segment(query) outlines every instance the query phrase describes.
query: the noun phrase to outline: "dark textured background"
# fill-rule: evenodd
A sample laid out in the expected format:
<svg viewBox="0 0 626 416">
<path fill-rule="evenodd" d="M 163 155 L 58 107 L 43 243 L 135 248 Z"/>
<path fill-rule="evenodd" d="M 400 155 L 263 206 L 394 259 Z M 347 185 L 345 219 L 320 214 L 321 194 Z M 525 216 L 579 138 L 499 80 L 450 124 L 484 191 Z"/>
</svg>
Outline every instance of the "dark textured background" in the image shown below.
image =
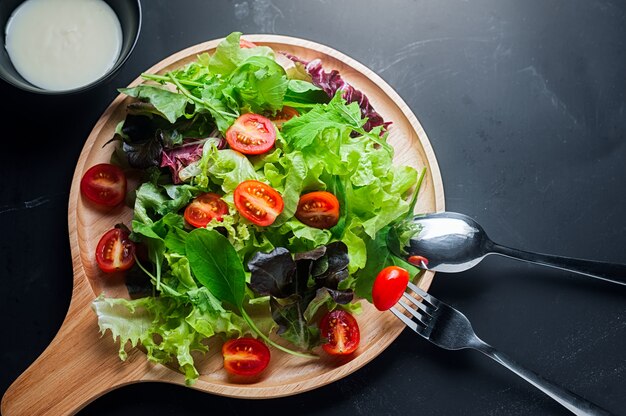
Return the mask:
<svg viewBox="0 0 626 416">
<path fill-rule="evenodd" d="M 0 160 L 0 329 L 0 389 L 1 393 L 44 350 L 62 323 L 71 295 L 71 262 L 67 231 L 67 202 L 73 170 L 83 144 L 97 119 L 116 95 L 116 88 L 127 85 L 141 72 L 177 50 L 239 30 L 248 33 L 275 33 L 310 39 L 342 51 L 377 72 L 404 98 L 424 126 L 436 153 L 444 181 L 447 209 L 466 213 L 478 220 L 496 242 L 529 250 L 626 263 L 626 143 L 626 3 L 612 0 L 516 1 L 489 0 L 283 1 L 278 0 L 192 1 L 145 0 L 143 28 L 135 51 L 116 78 L 88 93 L 66 97 L 36 96 L 0 83 L 0 96 L 3 100 Z M 489 257 L 473 270 L 457 275 L 437 274 L 431 292 L 465 312 L 483 339 L 550 379 L 618 414 L 626 414 L 626 288 L 506 259 Z M 299 396 L 263 401 L 225 399 L 182 387 L 153 383 L 129 386 L 107 394 L 86 407 L 80 415 L 300 414 L 305 415 L 559 415 L 567 412 L 513 374 L 475 351 L 442 352 L 406 330 L 389 349 L 360 371 L 336 383 Z"/>
</svg>

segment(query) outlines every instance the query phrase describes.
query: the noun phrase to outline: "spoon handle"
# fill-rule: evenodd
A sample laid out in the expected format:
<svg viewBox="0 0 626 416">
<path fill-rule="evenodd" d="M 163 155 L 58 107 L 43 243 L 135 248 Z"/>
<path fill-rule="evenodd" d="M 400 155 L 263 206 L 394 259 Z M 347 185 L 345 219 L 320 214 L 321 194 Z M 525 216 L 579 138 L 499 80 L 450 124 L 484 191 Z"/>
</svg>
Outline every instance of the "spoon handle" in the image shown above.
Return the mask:
<svg viewBox="0 0 626 416">
<path fill-rule="evenodd" d="M 520 260 L 543 265 L 577 273 L 615 283 L 622 285 L 626 285 L 626 265 L 622 264 L 580 259 L 544 254 L 530 252 L 511 248 L 494 243 L 490 251 L 493 253 Z"/>
</svg>

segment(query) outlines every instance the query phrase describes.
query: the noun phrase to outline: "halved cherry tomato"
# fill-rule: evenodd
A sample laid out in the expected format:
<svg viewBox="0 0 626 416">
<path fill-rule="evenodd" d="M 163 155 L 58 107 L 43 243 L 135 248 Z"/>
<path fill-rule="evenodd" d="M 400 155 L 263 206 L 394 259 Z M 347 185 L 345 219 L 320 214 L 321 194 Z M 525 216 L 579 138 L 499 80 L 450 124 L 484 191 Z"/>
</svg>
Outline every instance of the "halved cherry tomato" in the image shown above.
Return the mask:
<svg viewBox="0 0 626 416">
<path fill-rule="evenodd" d="M 263 116 L 252 113 L 247 113 L 240 116 L 226 132 L 226 139 L 231 149 L 236 150 L 244 154 L 251 155 L 263 154 L 272 148 L 276 139 L 276 130 L 270 119 Z"/>
<path fill-rule="evenodd" d="M 409 273 L 407 270 L 397 266 L 390 266 L 381 270 L 374 281 L 372 292 L 372 299 L 376 308 L 382 311 L 388 310 L 397 303 L 402 296 L 409 282 Z"/>
<path fill-rule="evenodd" d="M 214 218 L 221 222 L 223 215 L 228 214 L 228 206 L 219 195 L 212 193 L 206 193 L 198 196 L 187 206 L 184 212 L 184 218 L 187 222 L 194 227 L 199 228 L 205 227 Z"/>
<path fill-rule="evenodd" d="M 296 116 L 299 116 L 299 112 L 293 108 L 288 106 L 284 106 L 283 108 L 270 118 L 274 123 L 279 130 L 281 130 L 284 123 Z"/>
<path fill-rule="evenodd" d="M 253 48 L 259 46 L 254 43 L 250 41 L 240 38 L 240 48 L 244 49 L 245 48 Z"/>
<path fill-rule="evenodd" d="M 324 229 L 330 228 L 337 224 L 339 217 L 339 200 L 332 194 L 325 191 L 315 191 L 301 196 L 297 208 L 295 215 L 298 220 L 307 225 L 315 228 Z"/>
<path fill-rule="evenodd" d="M 343 310 L 338 309 L 325 314 L 320 323 L 321 336 L 329 341 L 321 346 L 328 353 L 332 355 L 347 355 L 352 353 L 358 348 L 360 341 L 360 332 L 358 324 L 355 318 L 349 313 Z"/>
<path fill-rule="evenodd" d="M 266 226 L 271 225 L 279 214 L 283 211 L 284 205 L 282 196 L 270 186 L 258 181 L 252 180 L 241 182 L 234 191 L 234 202 L 237 209 L 241 215 L 255 224 L 261 226 Z"/>
<path fill-rule="evenodd" d="M 270 350 L 264 343 L 256 339 L 247 337 L 232 339 L 223 344 L 222 351 L 224 362 L 224 368 L 231 374 L 246 376 L 253 376 L 258 374 L 266 368 L 270 360 Z"/>
<path fill-rule="evenodd" d="M 125 174 L 120 168 L 112 164 L 102 163 L 93 166 L 86 171 L 81 181 L 80 185 L 81 193 L 88 199 L 97 204 L 107 206 L 116 206 L 124 200 L 126 192 L 127 183 Z"/>
<path fill-rule="evenodd" d="M 99 267 L 103 272 L 108 273 L 127 270 L 131 268 L 135 262 L 135 244 L 129 238 L 129 233 L 121 228 L 113 228 L 105 233 L 98 242 L 96 249 L 96 260 Z"/>
</svg>

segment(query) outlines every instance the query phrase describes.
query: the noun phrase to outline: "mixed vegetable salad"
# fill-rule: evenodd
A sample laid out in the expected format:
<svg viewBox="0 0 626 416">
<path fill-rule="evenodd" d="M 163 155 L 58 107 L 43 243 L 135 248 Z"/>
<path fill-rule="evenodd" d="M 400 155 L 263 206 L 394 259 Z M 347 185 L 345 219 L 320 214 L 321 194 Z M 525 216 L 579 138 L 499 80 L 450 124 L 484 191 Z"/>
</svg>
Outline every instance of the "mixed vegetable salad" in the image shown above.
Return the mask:
<svg viewBox="0 0 626 416">
<path fill-rule="evenodd" d="M 199 376 L 192 353 L 207 351 L 207 339 L 217 336 L 223 338 L 224 369 L 237 375 L 256 375 L 269 364 L 271 347 L 305 358 L 315 358 L 318 345 L 329 354 L 351 354 L 358 348 L 360 299 L 372 301 L 383 311 L 396 302 L 409 278 L 420 270 L 389 253 L 385 240 L 391 226 L 411 214 L 424 171 L 392 164 L 393 148 L 386 142 L 388 125 L 360 92 L 346 83 L 336 71 L 325 72 L 319 60 L 308 62 L 241 39 L 239 33 L 233 33 L 223 40 L 212 55 L 204 53 L 186 66 L 161 75 L 143 74 L 146 83 L 119 91 L 134 98 L 109 145 L 115 147 L 110 163 L 91 166 L 81 181 L 82 196 L 93 203 L 112 206 L 125 202 L 135 207 L 131 225 L 117 224 L 102 236 L 96 250 L 96 261 L 104 273 L 124 272 L 130 299 L 99 296 L 93 303 L 102 334 L 109 330 L 120 345 L 119 356 L 125 360 L 127 345 L 142 345 L 152 363 L 177 364 L 190 384 Z M 140 178 L 137 189 L 127 193 L 128 175 Z M 274 341 L 273 331 L 286 341 Z"/>
</svg>

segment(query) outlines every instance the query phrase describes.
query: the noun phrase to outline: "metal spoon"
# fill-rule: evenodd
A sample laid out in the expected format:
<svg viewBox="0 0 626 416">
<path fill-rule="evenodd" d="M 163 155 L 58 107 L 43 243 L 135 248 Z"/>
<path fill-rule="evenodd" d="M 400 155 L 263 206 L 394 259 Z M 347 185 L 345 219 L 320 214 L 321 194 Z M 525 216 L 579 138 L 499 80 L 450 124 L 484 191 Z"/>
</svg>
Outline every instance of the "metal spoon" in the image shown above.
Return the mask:
<svg viewBox="0 0 626 416">
<path fill-rule="evenodd" d="M 502 246 L 491 241 L 480 225 L 470 217 L 462 214 L 450 212 L 442 212 L 433 214 L 419 215 L 409 220 L 396 224 L 390 231 L 387 238 L 387 244 L 392 253 L 423 269 L 451 273 L 464 271 L 478 264 L 486 255 L 497 254 L 516 259 L 577 273 L 626 286 L 626 265 L 529 252 Z"/>
</svg>

